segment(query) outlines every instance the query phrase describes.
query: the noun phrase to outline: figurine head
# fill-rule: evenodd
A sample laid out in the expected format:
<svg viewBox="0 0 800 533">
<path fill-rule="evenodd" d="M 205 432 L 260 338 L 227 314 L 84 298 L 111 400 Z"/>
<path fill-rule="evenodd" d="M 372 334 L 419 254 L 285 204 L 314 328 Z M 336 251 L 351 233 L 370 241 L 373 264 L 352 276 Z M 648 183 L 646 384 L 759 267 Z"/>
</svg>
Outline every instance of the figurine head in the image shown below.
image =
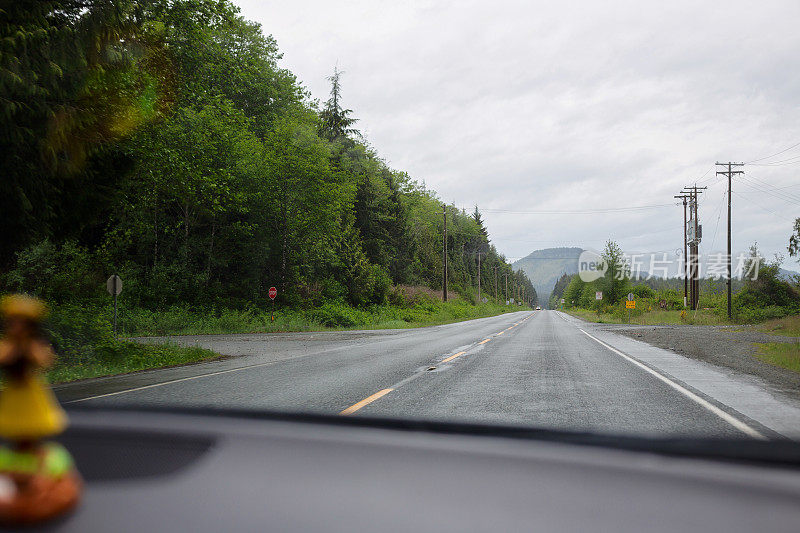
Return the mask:
<svg viewBox="0 0 800 533">
<path fill-rule="evenodd" d="M 0 310 L 5 326 L 5 334 L 11 337 L 16 337 L 29 335 L 36 331 L 38 325 L 47 313 L 47 307 L 41 300 L 25 295 L 16 294 L 4 296 L 0 302 Z"/>
</svg>

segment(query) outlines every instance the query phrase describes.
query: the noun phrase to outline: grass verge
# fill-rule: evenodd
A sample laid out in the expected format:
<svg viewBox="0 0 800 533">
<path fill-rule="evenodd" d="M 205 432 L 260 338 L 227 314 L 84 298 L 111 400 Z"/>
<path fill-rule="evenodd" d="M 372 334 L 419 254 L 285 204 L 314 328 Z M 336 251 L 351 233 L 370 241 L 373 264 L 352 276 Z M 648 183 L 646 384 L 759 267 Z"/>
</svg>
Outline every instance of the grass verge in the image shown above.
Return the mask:
<svg viewBox="0 0 800 533">
<path fill-rule="evenodd" d="M 800 372 L 800 342 L 794 342 L 792 343 L 762 343 L 756 344 L 758 351 L 755 356 L 761 360 L 772 365 L 788 369 L 796 372 Z"/>
<path fill-rule="evenodd" d="M 426 300 L 407 306 L 382 305 L 366 309 L 358 309 L 339 303 L 327 303 L 315 308 L 303 310 L 293 309 L 276 311 L 274 322 L 268 310 L 192 310 L 185 308 L 174 308 L 159 312 L 137 309 L 122 314 L 122 336 L 133 336 L 288 332 L 293 331 L 332 331 L 350 329 L 380 329 L 421 327 L 497 315 L 508 312 L 528 309 L 487 303 L 475 306 L 460 300 L 446 302 Z M 51 383 L 61 383 L 89 378 L 114 375 L 212 360 L 221 357 L 214 352 L 196 347 L 183 347 L 170 344 L 153 345 L 115 339 L 104 313 L 100 310 L 75 306 L 60 306 L 55 308 L 45 329 L 59 356 L 55 367 L 47 373 Z"/>
<path fill-rule="evenodd" d="M 794 315 L 781 318 L 769 320 L 760 325 L 758 329 L 763 332 L 777 335 L 790 336 L 795 336 L 800 337 L 800 315 Z"/>
<path fill-rule="evenodd" d="M 124 334 L 130 336 L 255 333 L 313 331 L 330 331 L 354 329 L 393 329 L 423 327 L 497 315 L 529 308 L 501 305 L 490 303 L 475 305 L 457 300 L 449 302 L 427 302 L 407 307 L 384 305 L 361 309 L 337 303 L 327 303 L 313 309 L 277 309 L 272 320 L 272 312 L 263 310 L 195 310 L 177 307 L 162 311 L 132 310 L 123 318 L 122 326 Z"/>
<path fill-rule="evenodd" d="M 112 375 L 123 374 L 148 369 L 161 368 L 217 359 L 222 356 L 212 351 L 197 347 L 183 347 L 170 344 L 156 345 L 142 344 L 134 342 L 120 341 L 118 349 L 113 356 L 78 362 L 67 362 L 61 359 L 47 374 L 48 380 L 52 383 L 61 383 L 83 379 Z"/>
<path fill-rule="evenodd" d="M 729 325 L 728 321 L 711 310 L 700 309 L 696 311 L 687 311 L 682 315 L 683 311 L 675 310 L 657 310 L 632 312 L 630 317 L 616 313 L 599 313 L 592 310 L 576 308 L 564 310 L 572 315 L 590 322 L 617 324 L 656 325 L 676 325 L 680 324 L 697 325 Z"/>
</svg>

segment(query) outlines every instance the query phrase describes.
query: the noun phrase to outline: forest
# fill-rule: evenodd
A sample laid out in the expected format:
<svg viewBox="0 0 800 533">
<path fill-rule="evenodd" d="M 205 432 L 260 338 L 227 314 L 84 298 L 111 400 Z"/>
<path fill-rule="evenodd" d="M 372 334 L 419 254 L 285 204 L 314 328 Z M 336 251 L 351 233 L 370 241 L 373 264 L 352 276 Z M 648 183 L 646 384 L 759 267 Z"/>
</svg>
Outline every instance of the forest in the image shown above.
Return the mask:
<svg viewBox="0 0 800 533">
<path fill-rule="evenodd" d="M 389 165 L 359 132 L 356 113 L 346 106 L 345 76 L 332 67 L 327 100 L 316 100 L 293 74 L 282 66 L 278 43 L 227 0 L 67 0 L 45 1 L 24 0 L 4 5 L 0 63 L 0 165 L 4 173 L 0 188 L 4 230 L 0 235 L 0 292 L 22 291 L 44 298 L 56 308 L 67 306 L 88 314 L 101 307 L 105 318 L 110 299 L 104 288 L 107 276 L 117 273 L 123 280 L 124 325 L 132 333 L 178 328 L 158 327 L 158 313 L 216 315 L 233 310 L 269 310 L 268 287 L 278 287 L 278 309 L 291 310 L 341 306 L 351 314 L 388 305 L 407 307 L 441 299 L 445 212 L 449 295 L 464 305 L 496 305 L 523 294 L 533 304 L 536 292 L 523 273 L 515 272 L 492 244 L 479 210 L 446 205 L 422 182 Z M 340 327 L 349 321 L 334 318 L 321 323 Z M 137 325 L 136 317 L 148 315 L 151 326 Z M 479 275 L 484 294 L 476 294 Z"/>
<path fill-rule="evenodd" d="M 610 266 L 603 276 L 591 282 L 583 281 L 579 274 L 564 274 L 557 280 L 548 302 L 550 309 L 592 310 L 598 317 L 606 314 L 608 318 L 629 320 L 656 311 L 653 320 L 669 320 L 668 311 L 681 311 L 680 318 L 683 322 L 694 323 L 698 313 L 689 310 L 684 301 L 684 277 L 665 278 L 653 276 L 641 277 L 633 276 L 618 243 L 608 240 L 601 259 Z M 762 256 L 757 245 L 753 244 L 744 267 L 744 271 L 754 273 L 740 279 L 734 276 L 732 280 L 731 319 L 739 323 L 753 323 L 800 314 L 800 276 L 784 279 L 781 275 L 782 256 L 778 256 L 769 261 Z M 699 279 L 699 295 L 698 310 L 714 323 L 727 323 L 727 291 L 725 279 L 706 276 Z M 634 310 L 627 309 L 624 302 L 630 292 L 636 301 Z"/>
</svg>

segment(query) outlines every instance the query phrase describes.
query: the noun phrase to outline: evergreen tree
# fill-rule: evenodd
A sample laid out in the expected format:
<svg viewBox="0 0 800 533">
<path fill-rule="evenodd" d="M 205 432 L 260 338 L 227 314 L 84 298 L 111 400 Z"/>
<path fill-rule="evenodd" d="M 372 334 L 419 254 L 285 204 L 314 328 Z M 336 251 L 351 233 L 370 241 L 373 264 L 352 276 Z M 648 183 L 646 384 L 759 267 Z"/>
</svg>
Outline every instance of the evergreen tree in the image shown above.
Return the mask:
<svg viewBox="0 0 800 533">
<path fill-rule="evenodd" d="M 360 136 L 359 132 L 351 127 L 359 120 L 351 116 L 353 110 L 345 109 L 341 106 L 341 89 L 340 78 L 343 73 L 335 66 L 333 75 L 327 78 L 331 83 L 331 89 L 330 96 L 320 114 L 321 123 L 320 128 L 320 132 L 321 136 L 331 141 L 341 140 L 351 136 Z"/>
</svg>

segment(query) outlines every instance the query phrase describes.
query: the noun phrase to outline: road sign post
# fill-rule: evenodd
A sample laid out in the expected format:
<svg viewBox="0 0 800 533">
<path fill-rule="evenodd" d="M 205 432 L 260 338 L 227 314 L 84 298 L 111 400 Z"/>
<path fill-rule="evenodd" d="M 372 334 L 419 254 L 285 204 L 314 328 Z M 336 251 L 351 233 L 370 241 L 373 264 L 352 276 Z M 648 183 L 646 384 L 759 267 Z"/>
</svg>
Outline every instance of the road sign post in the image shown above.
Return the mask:
<svg viewBox="0 0 800 533">
<path fill-rule="evenodd" d="M 630 320 L 630 311 L 631 309 L 635 309 L 635 296 L 633 293 L 629 293 L 627 297 L 626 306 L 626 310 L 628 318 L 628 323 Z"/>
<path fill-rule="evenodd" d="M 108 278 L 106 285 L 107 286 L 107 290 L 113 297 L 114 306 L 113 325 L 114 336 L 117 337 L 117 297 L 122 291 L 122 280 L 118 275 L 114 274 Z"/>
<path fill-rule="evenodd" d="M 271 321 L 274 322 L 275 319 L 274 314 L 274 305 L 275 299 L 277 295 L 277 288 L 273 286 L 269 288 L 268 295 L 272 303 L 271 317 Z"/>
</svg>

